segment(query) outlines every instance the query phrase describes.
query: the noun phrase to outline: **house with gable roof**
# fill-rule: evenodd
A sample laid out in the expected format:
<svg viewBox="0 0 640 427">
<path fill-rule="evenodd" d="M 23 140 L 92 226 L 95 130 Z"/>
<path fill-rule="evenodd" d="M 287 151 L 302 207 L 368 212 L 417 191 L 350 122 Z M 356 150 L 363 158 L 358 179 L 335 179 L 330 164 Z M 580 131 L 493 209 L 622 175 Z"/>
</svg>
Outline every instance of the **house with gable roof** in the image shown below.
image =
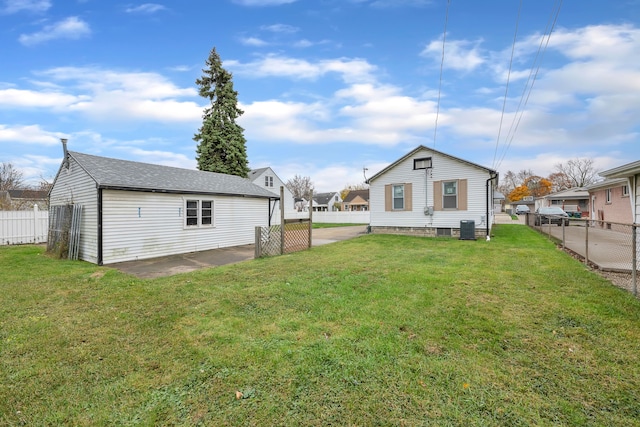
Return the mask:
<svg viewBox="0 0 640 427">
<path fill-rule="evenodd" d="M 591 218 L 595 220 L 622 223 L 628 224 L 633 222 L 631 200 L 629 183 L 626 178 L 617 178 L 615 179 L 606 179 L 588 186 L 587 188 L 591 203 Z"/>
<path fill-rule="evenodd" d="M 255 226 L 269 226 L 269 214 L 276 198 L 273 193 L 243 177 L 96 156 L 67 150 L 63 140 L 64 156 L 49 194 L 50 208 L 65 205 L 82 205 L 82 214 L 80 222 L 79 258 L 99 265 L 250 244 L 255 243 Z"/>
<path fill-rule="evenodd" d="M 493 201 L 498 181 L 498 172 L 488 168 L 421 145 L 394 162 L 370 178 L 367 182 L 370 186 L 370 228 L 372 233 L 403 234 L 425 236 L 445 236 L 467 238 L 467 234 L 472 234 L 472 238 L 483 236 L 489 237 L 494 215 Z"/>
<path fill-rule="evenodd" d="M 609 169 L 598 174 L 606 179 L 622 179 L 626 180 L 626 190 L 629 196 L 628 200 L 631 208 L 631 220 L 633 223 L 640 224 L 640 160 Z"/>
<path fill-rule="evenodd" d="M 255 184 L 262 187 L 271 192 L 276 196 L 280 198 L 280 188 L 283 187 L 284 195 L 283 205 L 284 207 L 285 219 L 295 212 L 296 212 L 294 197 L 290 190 L 286 186 L 271 167 L 262 168 L 251 170 L 248 175 L 249 180 Z M 272 211 L 270 214 L 271 220 L 271 224 L 280 224 L 281 210 L 280 202 L 278 199 L 272 206 Z"/>
<path fill-rule="evenodd" d="M 361 190 L 350 190 L 345 197 L 342 204 L 343 208 L 343 211 L 369 211 L 369 189 L 363 189 Z"/>
<path fill-rule="evenodd" d="M 327 192 L 321 193 L 314 194 L 313 199 L 313 211 L 327 211 L 331 212 L 335 211 L 339 211 L 339 207 L 342 201 L 340 193 L 336 192 Z"/>
</svg>

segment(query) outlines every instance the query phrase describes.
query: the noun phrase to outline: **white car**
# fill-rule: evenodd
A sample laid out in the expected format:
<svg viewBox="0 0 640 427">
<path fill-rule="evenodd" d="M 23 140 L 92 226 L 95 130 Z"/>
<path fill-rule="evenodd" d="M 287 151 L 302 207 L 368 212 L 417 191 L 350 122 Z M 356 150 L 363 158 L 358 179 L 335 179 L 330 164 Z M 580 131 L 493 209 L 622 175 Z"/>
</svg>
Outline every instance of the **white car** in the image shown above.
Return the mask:
<svg viewBox="0 0 640 427">
<path fill-rule="evenodd" d="M 528 213 L 530 212 L 530 208 L 526 205 L 517 205 L 516 210 L 516 214 L 518 215 Z"/>
</svg>

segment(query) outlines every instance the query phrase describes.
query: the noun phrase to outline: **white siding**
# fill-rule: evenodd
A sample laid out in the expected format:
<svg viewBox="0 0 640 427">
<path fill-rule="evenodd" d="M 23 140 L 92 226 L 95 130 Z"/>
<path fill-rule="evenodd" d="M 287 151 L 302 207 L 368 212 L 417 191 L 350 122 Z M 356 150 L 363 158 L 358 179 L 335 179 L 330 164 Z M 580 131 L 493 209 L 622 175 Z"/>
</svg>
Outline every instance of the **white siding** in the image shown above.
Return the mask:
<svg viewBox="0 0 640 427">
<path fill-rule="evenodd" d="M 634 223 L 639 224 L 640 224 L 640 174 L 637 174 L 633 177 L 632 177 L 631 181 L 635 181 L 635 188 L 633 194 L 635 197 L 635 206 L 632 207 L 635 214 L 635 218 Z"/>
<path fill-rule="evenodd" d="M 253 183 L 268 190 L 273 193 L 276 197 L 280 197 L 280 187 L 284 186 L 284 199 L 283 203 L 285 208 L 285 218 L 290 218 L 296 211 L 294 208 L 294 198 L 291 192 L 280 179 L 271 168 L 267 168 L 259 175 L 252 180 Z M 280 207 L 277 201 L 272 201 L 272 205 L 276 202 L 276 206 L 273 213 L 271 224 L 280 224 Z M 273 187 L 269 187 L 265 186 L 265 176 L 273 177 Z"/>
<path fill-rule="evenodd" d="M 227 247 L 254 243 L 256 226 L 266 226 L 268 219 L 268 199 L 198 195 L 187 196 L 170 194 L 104 190 L 103 195 L 103 260 L 104 264 Z M 214 227 L 184 227 L 184 199 L 201 199 L 214 201 Z"/>
<path fill-rule="evenodd" d="M 94 263 L 98 263 L 97 248 L 98 229 L 97 212 L 97 192 L 96 185 L 92 178 L 71 158 L 69 168 L 62 166 L 56 178 L 50 194 L 50 207 L 69 204 L 80 204 L 83 206 L 80 237 L 79 258 L 86 261 Z"/>
<path fill-rule="evenodd" d="M 486 228 L 487 222 L 492 223 L 493 213 L 492 193 L 489 194 L 489 219 L 485 218 L 487 205 L 486 192 L 486 180 L 490 177 L 488 171 L 429 150 L 423 149 L 398 164 L 370 183 L 370 199 L 371 227 L 396 227 L 459 228 L 461 220 L 471 220 L 475 222 L 476 229 L 481 228 Z M 434 211 L 433 215 L 424 215 L 425 208 L 434 206 L 434 191 L 433 186 L 435 181 L 452 180 L 457 179 L 468 179 L 467 196 L 467 210 L 450 210 Z M 385 184 L 412 183 L 412 211 L 385 211 Z M 413 170 L 413 158 L 432 157 L 433 166 L 428 177 L 425 179 L 425 170 Z"/>
</svg>

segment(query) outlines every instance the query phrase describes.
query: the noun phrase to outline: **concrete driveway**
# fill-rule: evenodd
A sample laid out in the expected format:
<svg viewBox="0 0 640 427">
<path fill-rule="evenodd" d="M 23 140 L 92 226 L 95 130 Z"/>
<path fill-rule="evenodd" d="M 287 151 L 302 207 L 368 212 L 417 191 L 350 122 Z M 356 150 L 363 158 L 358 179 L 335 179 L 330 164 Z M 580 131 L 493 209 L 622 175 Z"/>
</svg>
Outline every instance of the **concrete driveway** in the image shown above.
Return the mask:
<svg viewBox="0 0 640 427">
<path fill-rule="evenodd" d="M 108 266 L 140 278 L 153 278 L 169 276 L 181 273 L 189 272 L 204 268 L 226 265 L 254 259 L 255 249 L 254 245 L 244 245 L 234 247 L 209 250 L 142 260 L 109 264 Z M 366 232 L 366 226 L 361 225 L 357 226 L 316 229 L 312 230 L 312 246 L 318 246 L 354 238 Z"/>
</svg>

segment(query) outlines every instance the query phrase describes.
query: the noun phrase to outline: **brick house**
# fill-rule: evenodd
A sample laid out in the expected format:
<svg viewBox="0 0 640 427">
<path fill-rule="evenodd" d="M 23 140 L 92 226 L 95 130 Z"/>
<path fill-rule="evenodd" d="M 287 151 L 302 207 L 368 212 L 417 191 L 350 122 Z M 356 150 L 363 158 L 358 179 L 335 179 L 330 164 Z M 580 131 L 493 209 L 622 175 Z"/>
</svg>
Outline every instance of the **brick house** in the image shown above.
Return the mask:
<svg viewBox="0 0 640 427">
<path fill-rule="evenodd" d="M 596 220 L 629 224 L 633 222 L 632 208 L 628 181 L 625 177 L 624 178 L 609 179 L 590 185 L 587 188 L 591 202 L 591 218 Z"/>
</svg>

